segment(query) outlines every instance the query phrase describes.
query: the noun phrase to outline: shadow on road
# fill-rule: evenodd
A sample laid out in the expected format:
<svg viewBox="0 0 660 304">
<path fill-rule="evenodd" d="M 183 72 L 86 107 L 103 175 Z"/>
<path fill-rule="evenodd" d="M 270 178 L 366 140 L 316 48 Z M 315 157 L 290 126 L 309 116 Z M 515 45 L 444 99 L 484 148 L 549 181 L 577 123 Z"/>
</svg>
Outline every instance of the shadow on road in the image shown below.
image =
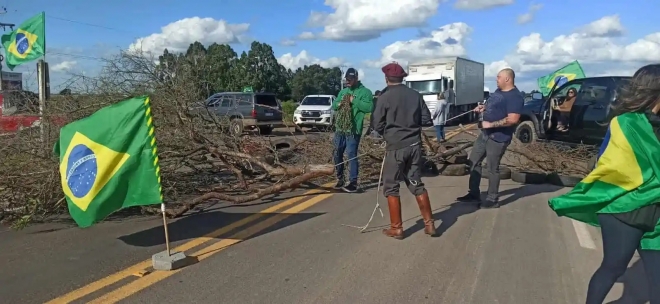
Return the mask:
<svg viewBox="0 0 660 304">
<path fill-rule="evenodd" d="M 437 233 L 436 237 L 442 236 L 449 228 L 455 224 L 460 217 L 474 212 L 478 210 L 478 205 L 470 203 L 457 203 L 438 209 L 440 211 L 434 210 L 433 218 L 441 223 L 436 229 Z M 424 229 L 424 224 L 423 219 L 419 218 L 414 225 L 408 228 L 404 231 L 404 235 L 408 236 Z"/>
<path fill-rule="evenodd" d="M 642 260 L 638 259 L 632 266 L 628 268 L 623 276 L 618 279 L 618 282 L 623 284 L 623 292 L 621 298 L 614 301 L 608 302 L 608 304 L 644 304 L 649 302 L 649 290 Z"/>
<path fill-rule="evenodd" d="M 240 220 L 244 219 L 256 213 L 232 213 L 217 211 L 212 212 L 202 213 L 181 218 L 168 224 L 169 236 L 170 242 L 184 241 L 204 236 L 216 230 Z M 164 230 L 162 226 L 158 226 L 135 233 L 119 237 L 118 239 L 127 244 L 132 246 L 143 247 L 160 246 L 165 244 Z M 272 217 L 277 216 L 281 217 L 288 216 L 276 224 L 261 231 L 256 234 L 249 237 L 252 238 L 292 225 L 299 223 L 323 214 L 324 213 L 304 213 L 290 214 L 272 213 L 265 216 Z M 251 223 L 246 226 L 242 226 L 216 237 L 219 239 L 228 238 L 234 234 L 255 224 Z M 256 223 L 257 225 L 266 218 L 260 218 Z"/>
<path fill-rule="evenodd" d="M 511 194 L 507 199 L 500 200 L 500 205 L 503 206 L 514 202 L 520 199 L 538 194 L 554 192 L 563 188 L 563 187 L 545 184 L 536 185 L 532 184 L 527 184 L 520 187 L 501 191 L 500 191 L 499 195 L 500 197 Z"/>
</svg>

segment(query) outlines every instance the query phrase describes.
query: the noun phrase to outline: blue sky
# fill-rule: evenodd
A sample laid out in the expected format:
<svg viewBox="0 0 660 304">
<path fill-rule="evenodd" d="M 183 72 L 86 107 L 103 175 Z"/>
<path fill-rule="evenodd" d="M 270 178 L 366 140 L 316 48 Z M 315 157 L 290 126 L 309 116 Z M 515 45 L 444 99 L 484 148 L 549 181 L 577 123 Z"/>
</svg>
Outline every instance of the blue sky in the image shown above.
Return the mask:
<svg viewBox="0 0 660 304">
<path fill-rule="evenodd" d="M 573 59 L 580 60 L 588 75 L 613 73 L 620 74 L 631 73 L 645 62 L 660 61 L 660 35 L 638 41 L 660 30 L 656 20 L 660 2 L 649 0 L 621 1 L 567 1 L 464 0 L 463 7 L 457 7 L 456 0 L 399 0 L 395 2 L 372 0 L 353 1 L 343 7 L 344 0 L 327 0 L 338 8 L 349 7 L 348 12 L 341 10 L 339 16 L 315 23 L 342 28 L 338 36 L 350 30 L 373 38 L 350 41 L 332 41 L 340 38 L 296 39 L 303 31 L 320 32 L 322 28 L 308 26 L 311 11 L 332 14 L 336 9 L 318 0 L 294 0 L 285 2 L 268 0 L 216 1 L 200 0 L 194 1 L 150 0 L 130 1 L 32 0 L 28 1 L 0 0 L 8 12 L 0 17 L 3 22 L 18 23 L 44 10 L 47 18 L 47 59 L 52 67 L 66 61 L 76 63 L 70 67 L 69 73 L 84 72 L 91 76 L 99 69 L 100 61 L 94 60 L 126 48 L 138 38 L 160 33 L 162 27 L 182 19 L 196 17 L 224 20 L 229 24 L 249 23 L 249 31 L 242 33 L 243 43 L 231 44 L 236 51 L 245 50 L 251 39 L 272 44 L 278 58 L 290 52 L 293 58 L 305 49 L 307 57 L 298 59 L 303 63 L 316 62 L 328 65 L 347 62 L 363 71 L 365 83 L 374 90 L 384 87 L 378 64 L 393 59 L 400 62 L 442 55 L 461 55 L 485 63 L 489 85 L 493 86 L 493 71 L 505 66 L 511 66 L 519 72 L 519 86 L 526 90 L 534 89 L 534 80 Z M 460 48 L 443 45 L 425 51 L 421 49 L 430 43 L 409 44 L 408 55 L 398 52 L 399 56 L 383 56 L 381 50 L 398 41 L 407 41 L 428 38 L 432 31 L 451 23 L 460 23 L 470 29 L 457 36 Z M 544 46 L 530 49 L 519 45 L 520 38 L 539 32 Z M 214 37 L 204 33 L 205 27 L 193 27 L 190 35 L 181 29 L 175 42 L 182 43 L 195 33 L 201 37 Z M 526 24 L 517 23 L 519 16 L 528 12 L 532 7 L 536 8 L 533 18 Z M 69 75 L 64 72 L 53 72 L 54 89 Z M 590 27 L 586 25 L 608 16 L 612 18 Z M 18 69 L 28 73 L 35 68 L 29 64 Z M 280 44 L 286 38 L 297 43 L 291 46 Z"/>
</svg>

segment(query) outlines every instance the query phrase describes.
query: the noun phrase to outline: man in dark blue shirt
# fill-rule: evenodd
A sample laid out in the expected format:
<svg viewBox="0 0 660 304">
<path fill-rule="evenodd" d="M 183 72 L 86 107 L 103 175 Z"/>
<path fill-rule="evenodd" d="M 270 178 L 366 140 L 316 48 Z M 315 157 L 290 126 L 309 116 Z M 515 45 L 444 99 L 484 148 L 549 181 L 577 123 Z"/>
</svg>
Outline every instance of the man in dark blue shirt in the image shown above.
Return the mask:
<svg viewBox="0 0 660 304">
<path fill-rule="evenodd" d="M 520 119 L 520 114 L 523 110 L 524 100 L 523 96 L 515 85 L 515 74 L 513 70 L 508 68 L 500 71 L 497 76 L 497 84 L 498 88 L 488 99 L 484 105 L 479 105 L 474 111 L 482 114 L 481 131 L 472 148 L 469 158 L 470 171 L 469 188 L 468 194 L 456 199 L 463 202 L 474 201 L 480 202 L 480 208 L 499 208 L 498 196 L 500 179 L 499 178 L 499 168 L 501 160 L 512 139 L 515 128 Z M 488 194 L 485 202 L 481 202 L 480 191 L 479 187 L 482 175 L 482 163 L 485 158 L 487 164 L 488 184 Z"/>
</svg>

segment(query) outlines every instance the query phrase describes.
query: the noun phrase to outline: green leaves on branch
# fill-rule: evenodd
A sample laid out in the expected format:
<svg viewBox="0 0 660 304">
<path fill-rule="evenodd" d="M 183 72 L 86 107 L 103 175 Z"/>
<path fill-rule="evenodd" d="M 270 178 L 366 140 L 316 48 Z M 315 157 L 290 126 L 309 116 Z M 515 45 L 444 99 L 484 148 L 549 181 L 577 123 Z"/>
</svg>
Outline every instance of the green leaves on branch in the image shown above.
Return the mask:
<svg viewBox="0 0 660 304">
<path fill-rule="evenodd" d="M 353 122 L 351 105 L 350 100 L 351 94 L 344 94 L 342 100 L 339 105 L 336 113 L 335 114 L 335 126 L 336 132 L 345 133 L 350 133 L 353 128 Z"/>
</svg>

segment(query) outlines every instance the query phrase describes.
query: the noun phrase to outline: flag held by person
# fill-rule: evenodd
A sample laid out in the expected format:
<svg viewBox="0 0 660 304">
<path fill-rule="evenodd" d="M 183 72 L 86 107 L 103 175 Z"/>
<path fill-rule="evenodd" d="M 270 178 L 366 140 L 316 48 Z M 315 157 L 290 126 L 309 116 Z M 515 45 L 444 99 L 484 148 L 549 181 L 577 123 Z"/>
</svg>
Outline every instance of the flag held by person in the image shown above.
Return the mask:
<svg viewBox="0 0 660 304">
<path fill-rule="evenodd" d="M 163 199 L 160 181 L 160 170 L 152 115 L 149 97 L 143 96 L 126 100 L 106 107 L 85 118 L 70 123 L 61 129 L 59 141 L 54 145 L 54 153 L 60 157 L 60 171 L 62 186 L 71 216 L 80 227 L 88 227 L 102 220 L 112 213 L 126 207 L 156 204 L 162 203 Z"/>
<path fill-rule="evenodd" d="M 42 12 L 20 24 L 17 29 L 7 34 L 3 35 L 0 39 L 5 49 L 5 61 L 8 68 L 12 70 L 17 66 L 40 58 L 45 55 L 46 48 L 45 35 L 45 13 Z"/>
<path fill-rule="evenodd" d="M 557 88 L 569 81 L 586 77 L 584 72 L 581 66 L 578 61 L 574 61 L 554 72 L 546 76 L 541 77 L 537 79 L 538 86 L 540 91 L 544 96 L 548 96 L 550 92 L 556 84 L 556 88 Z"/>
<path fill-rule="evenodd" d="M 626 113 L 612 119 L 595 169 L 568 193 L 549 200 L 549 206 L 560 216 L 565 216 L 591 225 L 598 226 L 597 213 L 624 213 L 657 203 L 660 191 L 660 159 L 656 156 L 660 155 L 660 144 L 650 123 L 642 113 Z M 652 245 L 660 245 L 660 229 L 657 225 L 655 231 L 647 232 L 641 246 Z"/>
</svg>

